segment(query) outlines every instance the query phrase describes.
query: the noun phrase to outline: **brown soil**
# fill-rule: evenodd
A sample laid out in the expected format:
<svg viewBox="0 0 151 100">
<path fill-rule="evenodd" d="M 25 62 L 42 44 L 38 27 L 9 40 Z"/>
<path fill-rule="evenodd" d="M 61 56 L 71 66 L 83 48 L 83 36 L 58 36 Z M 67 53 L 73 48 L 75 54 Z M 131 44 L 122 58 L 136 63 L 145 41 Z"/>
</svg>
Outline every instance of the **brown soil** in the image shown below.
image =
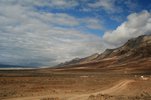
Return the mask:
<svg viewBox="0 0 151 100">
<path fill-rule="evenodd" d="M 136 98 L 140 98 L 140 100 L 148 100 L 145 98 L 150 98 L 151 92 L 151 79 L 150 74 L 142 73 L 125 73 L 121 71 L 79 71 L 55 71 L 49 70 L 43 69 L 45 70 L 24 70 L 4 71 L 0 71 L 0 100 L 105 100 L 135 100 Z M 143 75 L 148 78 L 147 80 L 143 80 L 143 79 L 139 77 Z M 118 98 L 124 98 L 122 99 L 116 99 Z"/>
</svg>

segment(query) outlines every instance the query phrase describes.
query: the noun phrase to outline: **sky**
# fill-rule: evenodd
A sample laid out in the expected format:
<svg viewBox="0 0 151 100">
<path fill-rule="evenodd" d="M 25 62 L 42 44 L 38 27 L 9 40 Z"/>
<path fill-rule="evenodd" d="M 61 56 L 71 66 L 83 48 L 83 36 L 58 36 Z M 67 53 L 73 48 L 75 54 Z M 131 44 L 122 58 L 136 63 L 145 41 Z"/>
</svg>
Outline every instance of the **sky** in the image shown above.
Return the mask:
<svg viewBox="0 0 151 100">
<path fill-rule="evenodd" d="M 0 0 L 0 64 L 10 65 L 29 66 L 36 67 L 53 66 L 63 62 L 68 61 L 75 58 L 82 58 L 90 55 L 96 53 L 102 53 L 105 49 L 110 48 L 115 48 L 120 46 L 124 44 L 128 40 L 136 37 L 142 35 L 151 33 L 151 0 Z"/>
</svg>

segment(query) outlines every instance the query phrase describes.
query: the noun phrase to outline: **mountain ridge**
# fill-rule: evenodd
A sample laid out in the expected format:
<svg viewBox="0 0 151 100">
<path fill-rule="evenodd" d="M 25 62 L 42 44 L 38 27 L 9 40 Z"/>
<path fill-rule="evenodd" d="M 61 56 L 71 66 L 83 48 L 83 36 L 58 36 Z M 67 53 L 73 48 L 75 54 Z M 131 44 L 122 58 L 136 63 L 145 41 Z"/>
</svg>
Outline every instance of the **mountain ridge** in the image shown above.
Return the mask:
<svg viewBox="0 0 151 100">
<path fill-rule="evenodd" d="M 83 58 L 77 58 L 67 62 L 63 63 L 57 66 L 68 68 L 67 67 L 71 66 L 70 67 L 70 68 L 80 66 L 85 66 L 85 68 L 91 65 L 92 66 L 88 68 L 106 68 L 104 67 L 109 68 L 111 66 L 123 66 L 128 65 L 132 63 L 136 63 L 136 61 L 141 62 L 143 60 L 148 63 L 147 64 L 148 67 L 146 68 L 150 68 L 150 66 L 147 61 L 146 59 L 150 59 L 151 55 L 151 35 L 144 35 L 137 37 L 129 40 L 123 45 L 117 48 L 111 49 L 106 49 L 102 54 L 96 53 L 90 56 Z M 94 67 L 93 65 L 94 63 Z"/>
</svg>

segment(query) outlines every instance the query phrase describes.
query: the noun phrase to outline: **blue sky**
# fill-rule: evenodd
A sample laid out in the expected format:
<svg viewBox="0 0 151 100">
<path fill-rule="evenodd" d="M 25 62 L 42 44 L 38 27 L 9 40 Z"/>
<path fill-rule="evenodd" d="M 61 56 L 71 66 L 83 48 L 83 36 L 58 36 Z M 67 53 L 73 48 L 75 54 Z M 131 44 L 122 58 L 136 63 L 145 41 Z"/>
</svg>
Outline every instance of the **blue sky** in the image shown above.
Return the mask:
<svg viewBox="0 0 151 100">
<path fill-rule="evenodd" d="M 125 43 L 128 39 L 136 37 L 140 35 L 146 34 L 150 34 L 151 30 L 151 11 L 150 13 L 151 5 L 151 0 L 0 0 L 0 53 L 0 64 L 18 65 L 25 66 L 36 66 L 40 67 L 45 66 L 52 66 L 62 62 L 70 60 L 74 58 L 79 58 L 88 56 L 94 53 L 99 53 L 103 52 L 107 48 L 114 48 L 119 46 Z"/>
<path fill-rule="evenodd" d="M 72 0 L 77 2 L 74 3 L 78 3 L 78 4 L 72 7 L 62 8 L 55 7 L 45 6 L 35 6 L 35 7 L 38 11 L 52 13 L 64 13 L 68 14 L 77 18 L 88 18 L 86 17 L 94 18 L 98 19 L 103 26 L 104 29 L 91 29 L 83 30 L 89 33 L 95 34 L 101 36 L 103 35 L 105 31 L 109 30 L 113 30 L 114 29 L 118 26 L 123 22 L 125 21 L 128 15 L 132 13 L 141 12 L 142 10 L 146 10 L 150 11 L 151 5 L 149 0 Z M 93 7 L 89 6 L 92 5 Z M 97 4 L 99 5 L 94 5 Z M 100 6 L 99 4 L 100 2 Z M 104 2 L 101 2 L 102 1 Z"/>
</svg>

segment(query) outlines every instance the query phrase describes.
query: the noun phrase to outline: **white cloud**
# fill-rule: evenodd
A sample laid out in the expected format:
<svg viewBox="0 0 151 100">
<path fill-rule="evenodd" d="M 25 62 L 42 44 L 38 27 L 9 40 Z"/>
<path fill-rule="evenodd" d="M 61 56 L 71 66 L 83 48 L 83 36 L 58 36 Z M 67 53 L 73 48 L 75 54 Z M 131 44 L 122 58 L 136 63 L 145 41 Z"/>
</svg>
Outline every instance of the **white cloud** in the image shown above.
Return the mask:
<svg viewBox="0 0 151 100">
<path fill-rule="evenodd" d="M 51 3 L 50 3 L 52 7 L 57 7 L 55 8 L 60 7 L 66 8 L 73 7 L 74 7 L 79 5 L 77 1 L 78 0 L 51 0 Z"/>
<path fill-rule="evenodd" d="M 94 19 L 90 18 L 86 18 L 82 20 L 86 23 L 86 27 L 91 29 L 102 30 L 103 28 L 103 24 L 99 19 L 95 19 L 94 17 Z"/>
<path fill-rule="evenodd" d="M 81 22 L 82 19 L 76 18 L 67 14 L 61 13 L 54 13 L 42 12 L 35 10 L 34 6 L 36 5 L 40 5 L 40 6 L 44 5 L 42 1 L 44 0 L 39 0 L 39 2 L 32 0 L 1 0 L 0 3 L 0 53 L 0 63 L 7 64 L 33 65 L 49 65 L 51 66 L 58 63 L 77 57 L 82 57 L 98 52 L 102 52 L 100 51 L 104 49 L 104 47 L 102 39 L 94 35 L 84 33 L 83 31 L 74 29 L 71 27 L 76 27 L 82 23 L 86 23 L 88 22 L 84 21 Z M 54 4 L 59 6 L 65 4 L 62 2 L 55 3 Z M 92 21 L 90 24 L 98 25 L 98 23 Z M 65 28 L 61 26 L 65 26 L 70 28 Z M 87 25 L 83 27 L 87 27 Z M 56 0 L 51 0 L 54 1 Z"/>
<path fill-rule="evenodd" d="M 139 13 L 133 13 L 131 14 L 127 17 L 127 21 L 124 22 L 114 30 L 113 31 L 109 31 L 104 34 L 103 39 L 107 42 L 115 46 L 118 46 L 126 42 L 128 39 L 139 36 L 140 35 L 146 34 L 150 34 L 151 32 L 151 13 L 145 10 L 146 11 L 143 11 Z"/>
<path fill-rule="evenodd" d="M 13 4 L 19 4 L 25 7 L 26 6 L 31 6 L 29 7 L 38 6 L 40 7 L 41 6 L 53 8 L 69 8 L 78 6 L 79 2 L 76 0 L 1 0 L 1 4 L 2 3 L 15 5 Z"/>
<path fill-rule="evenodd" d="M 99 8 L 104 10 L 108 13 L 118 12 L 122 10 L 123 9 L 121 9 L 115 4 L 116 2 L 116 0 L 97 0 L 97 1 L 93 3 L 89 3 L 88 6 L 92 8 L 97 9 Z"/>
</svg>

